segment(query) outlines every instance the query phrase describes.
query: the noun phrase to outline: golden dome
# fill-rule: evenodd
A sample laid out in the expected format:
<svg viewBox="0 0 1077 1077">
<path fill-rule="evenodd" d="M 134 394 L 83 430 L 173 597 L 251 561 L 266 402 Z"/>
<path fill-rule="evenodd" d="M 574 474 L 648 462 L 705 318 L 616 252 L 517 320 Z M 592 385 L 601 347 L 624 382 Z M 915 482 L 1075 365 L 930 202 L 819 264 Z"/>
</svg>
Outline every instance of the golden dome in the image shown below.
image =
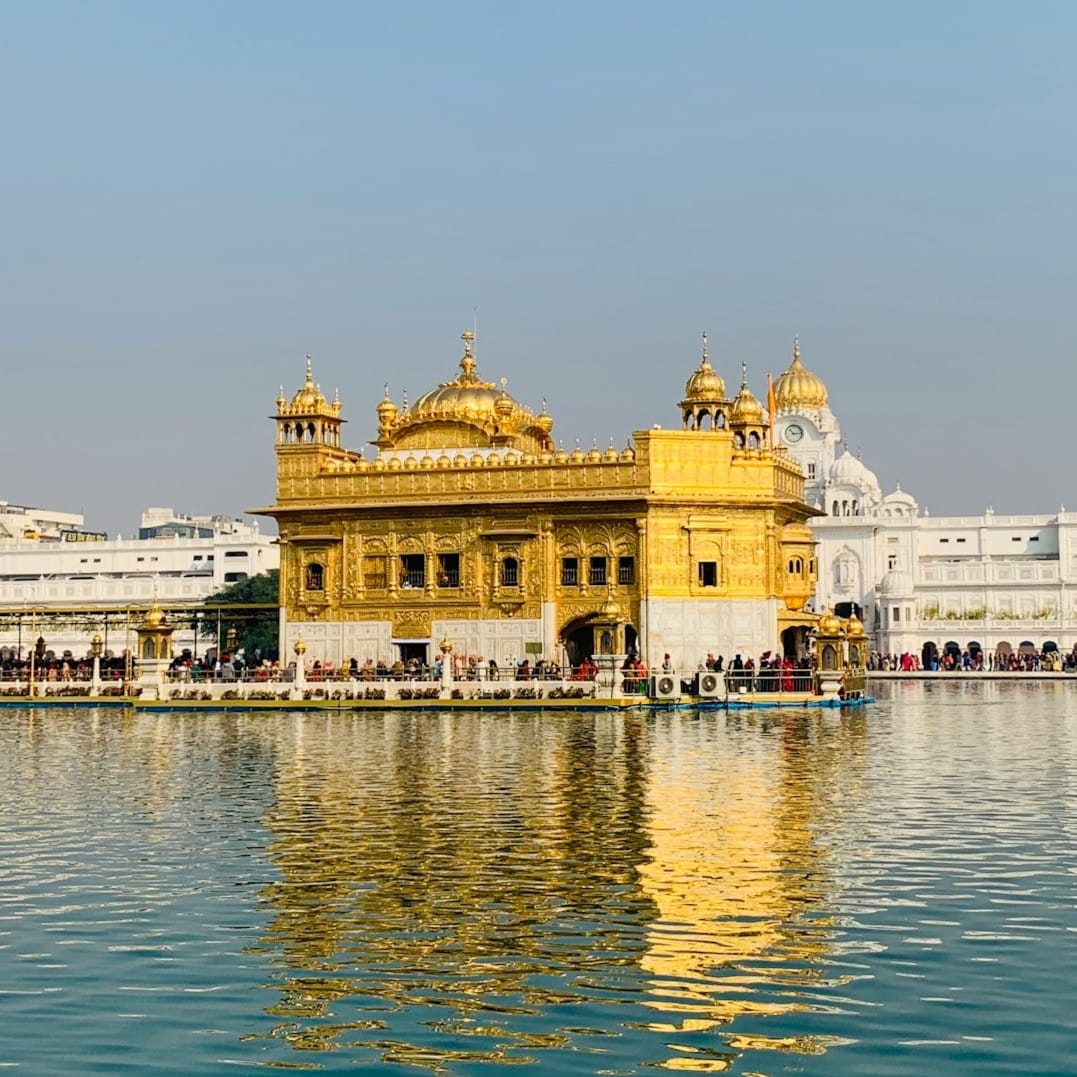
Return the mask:
<svg viewBox="0 0 1077 1077">
<path fill-rule="evenodd" d="M 827 610 L 820 618 L 817 625 L 817 633 L 826 636 L 835 636 L 840 632 L 842 627 L 840 619 L 831 611 Z"/>
<path fill-rule="evenodd" d="M 803 366 L 800 357 L 799 341 L 795 337 L 794 344 L 793 359 L 790 366 L 777 380 L 774 385 L 774 398 L 778 410 L 782 411 L 800 408 L 817 408 L 826 407 L 828 400 L 828 392 L 823 382 Z"/>
<path fill-rule="evenodd" d="M 309 354 L 306 359 L 306 372 L 304 385 L 297 391 L 292 400 L 291 405 L 292 410 L 304 413 L 327 408 L 328 402 L 318 386 L 313 382 L 311 358 Z"/>
<path fill-rule="evenodd" d="M 154 629 L 160 628 L 165 622 L 164 613 L 156 597 L 153 604 L 144 617 L 144 627 Z"/>
<path fill-rule="evenodd" d="M 384 426 L 390 425 L 397 415 L 398 411 L 396 404 L 390 399 L 388 382 L 385 384 L 385 396 L 378 405 L 376 409 L 380 424 Z"/>
<path fill-rule="evenodd" d="M 742 425 L 760 425 L 763 421 L 763 406 L 750 390 L 747 385 L 747 379 L 746 364 L 742 364 L 742 383 L 737 396 L 734 400 L 730 412 L 730 423 Z"/>
<path fill-rule="evenodd" d="M 457 376 L 422 396 L 410 408 L 406 401 L 398 412 L 387 397 L 378 408 L 379 438 L 375 443 L 381 447 L 395 449 L 416 448 L 446 450 L 481 448 L 512 444 L 518 451 L 538 451 L 550 447 L 549 433 L 554 421 L 545 410 L 537 416 L 507 393 L 506 379 L 501 379 L 500 387 L 478 377 L 473 350 L 474 333 L 466 330 L 461 336 L 465 345 Z"/>
<path fill-rule="evenodd" d="M 848 619 L 848 634 L 852 637 L 864 637 L 866 634 L 863 624 L 854 613 Z"/>
<path fill-rule="evenodd" d="M 710 365 L 707 353 L 707 338 L 704 332 L 703 337 L 703 351 L 700 365 L 687 381 L 685 389 L 685 398 L 684 403 L 693 402 L 710 402 L 721 401 L 725 399 L 725 386 L 721 377 Z"/>
<path fill-rule="evenodd" d="M 473 421 L 491 420 L 497 413 L 497 405 L 500 397 L 506 397 L 509 405 L 509 412 L 518 405 L 503 389 L 499 391 L 493 383 L 482 380 L 476 373 L 476 362 L 472 353 L 474 334 L 466 330 L 461 336 L 465 343 L 465 352 L 459 363 L 461 373 L 457 377 L 420 397 L 411 410 L 411 419 L 463 418 Z"/>
</svg>

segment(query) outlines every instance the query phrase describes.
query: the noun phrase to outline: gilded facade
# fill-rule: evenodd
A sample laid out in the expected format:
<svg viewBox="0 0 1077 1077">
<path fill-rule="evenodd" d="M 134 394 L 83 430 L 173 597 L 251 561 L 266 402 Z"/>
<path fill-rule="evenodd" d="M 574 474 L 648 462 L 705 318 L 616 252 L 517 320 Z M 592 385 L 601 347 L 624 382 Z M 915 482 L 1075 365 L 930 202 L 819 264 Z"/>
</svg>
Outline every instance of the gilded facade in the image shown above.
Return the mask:
<svg viewBox="0 0 1077 1077">
<path fill-rule="evenodd" d="M 408 405 L 385 396 L 376 406 L 377 431 L 372 454 L 343 448 L 341 400 L 328 401 L 314 381 L 309 359 L 304 384 L 289 400 L 282 391 L 275 413 L 277 480 L 275 504 L 258 511 L 277 520 L 281 546 L 282 646 L 290 650 L 302 637 L 309 661 L 432 659 L 446 637 L 456 653 L 496 660 L 500 667 L 538 656 L 574 665 L 590 654 L 638 652 L 652 668 L 668 652 L 679 669 L 694 669 L 707 652 L 755 654 L 778 649 L 802 654 L 813 618 L 802 610 L 815 588 L 815 558 L 801 469 L 785 450 L 772 448 L 768 416 L 743 379 L 732 399 L 706 353 L 684 387 L 678 428 L 635 431 L 625 447 L 563 450 L 552 439 L 554 421 L 544 403 L 538 413 L 520 404 L 500 385 L 480 378 L 469 332 L 457 375 Z"/>
</svg>

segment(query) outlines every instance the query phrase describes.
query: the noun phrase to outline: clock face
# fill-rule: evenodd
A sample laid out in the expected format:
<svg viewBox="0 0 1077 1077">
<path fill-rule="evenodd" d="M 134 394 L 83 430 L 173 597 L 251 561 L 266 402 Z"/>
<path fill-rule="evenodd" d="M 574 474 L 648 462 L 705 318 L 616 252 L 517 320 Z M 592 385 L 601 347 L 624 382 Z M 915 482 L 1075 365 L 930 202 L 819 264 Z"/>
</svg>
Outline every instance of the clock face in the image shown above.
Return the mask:
<svg viewBox="0 0 1077 1077">
<path fill-rule="evenodd" d="M 796 424 L 791 424 L 785 428 L 784 436 L 786 441 L 791 444 L 795 444 L 802 439 L 804 432 L 802 427 Z"/>
</svg>

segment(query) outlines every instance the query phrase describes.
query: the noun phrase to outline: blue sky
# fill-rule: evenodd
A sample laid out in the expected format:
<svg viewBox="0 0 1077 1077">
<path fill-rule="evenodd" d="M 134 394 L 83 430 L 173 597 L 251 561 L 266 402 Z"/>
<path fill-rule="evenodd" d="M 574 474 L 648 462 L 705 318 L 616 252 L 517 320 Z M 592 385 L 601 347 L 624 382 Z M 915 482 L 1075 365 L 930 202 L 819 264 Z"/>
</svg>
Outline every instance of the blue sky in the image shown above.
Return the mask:
<svg viewBox="0 0 1077 1077">
<path fill-rule="evenodd" d="M 787 365 L 795 332 L 806 364 L 823 378 L 850 446 L 877 472 L 885 491 L 898 481 L 934 514 L 1077 509 L 1071 466 L 1077 276 L 1075 82 L 1076 5 L 1065 3 L 702 3 L 644 4 L 68 3 L 0 3 L 4 230 L 0 257 L 8 462 L 0 498 L 85 513 L 90 526 L 129 533 L 146 504 L 235 513 L 273 500 L 272 402 L 301 383 L 306 352 L 326 393 L 340 387 L 350 448 L 373 438 L 383 383 L 414 398 L 456 372 L 461 333 L 478 307 L 480 372 L 536 408 L 545 396 L 565 445 L 623 443 L 631 429 L 679 423 L 677 405 L 707 329 L 713 363 L 735 388 L 743 361 L 756 394 Z"/>
</svg>

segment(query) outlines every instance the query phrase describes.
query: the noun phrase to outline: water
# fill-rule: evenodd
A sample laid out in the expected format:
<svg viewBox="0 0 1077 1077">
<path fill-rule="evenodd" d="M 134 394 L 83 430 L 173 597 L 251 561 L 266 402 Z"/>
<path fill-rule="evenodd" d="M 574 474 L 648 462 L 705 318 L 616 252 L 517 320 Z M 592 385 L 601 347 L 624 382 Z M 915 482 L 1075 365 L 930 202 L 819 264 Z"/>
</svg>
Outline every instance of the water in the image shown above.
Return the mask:
<svg viewBox="0 0 1077 1077">
<path fill-rule="evenodd" d="M 1069 990 L 1077 951 L 1075 820 L 1077 683 L 880 684 L 878 704 L 852 712 L 597 714 L 127 714 L 116 711 L 0 711 L 0 1065 L 25 1073 L 219 1073 L 243 1067 L 396 1074 L 643 1074 L 660 1071 L 745 1074 L 1069 1074 L 1077 1068 Z"/>
</svg>

